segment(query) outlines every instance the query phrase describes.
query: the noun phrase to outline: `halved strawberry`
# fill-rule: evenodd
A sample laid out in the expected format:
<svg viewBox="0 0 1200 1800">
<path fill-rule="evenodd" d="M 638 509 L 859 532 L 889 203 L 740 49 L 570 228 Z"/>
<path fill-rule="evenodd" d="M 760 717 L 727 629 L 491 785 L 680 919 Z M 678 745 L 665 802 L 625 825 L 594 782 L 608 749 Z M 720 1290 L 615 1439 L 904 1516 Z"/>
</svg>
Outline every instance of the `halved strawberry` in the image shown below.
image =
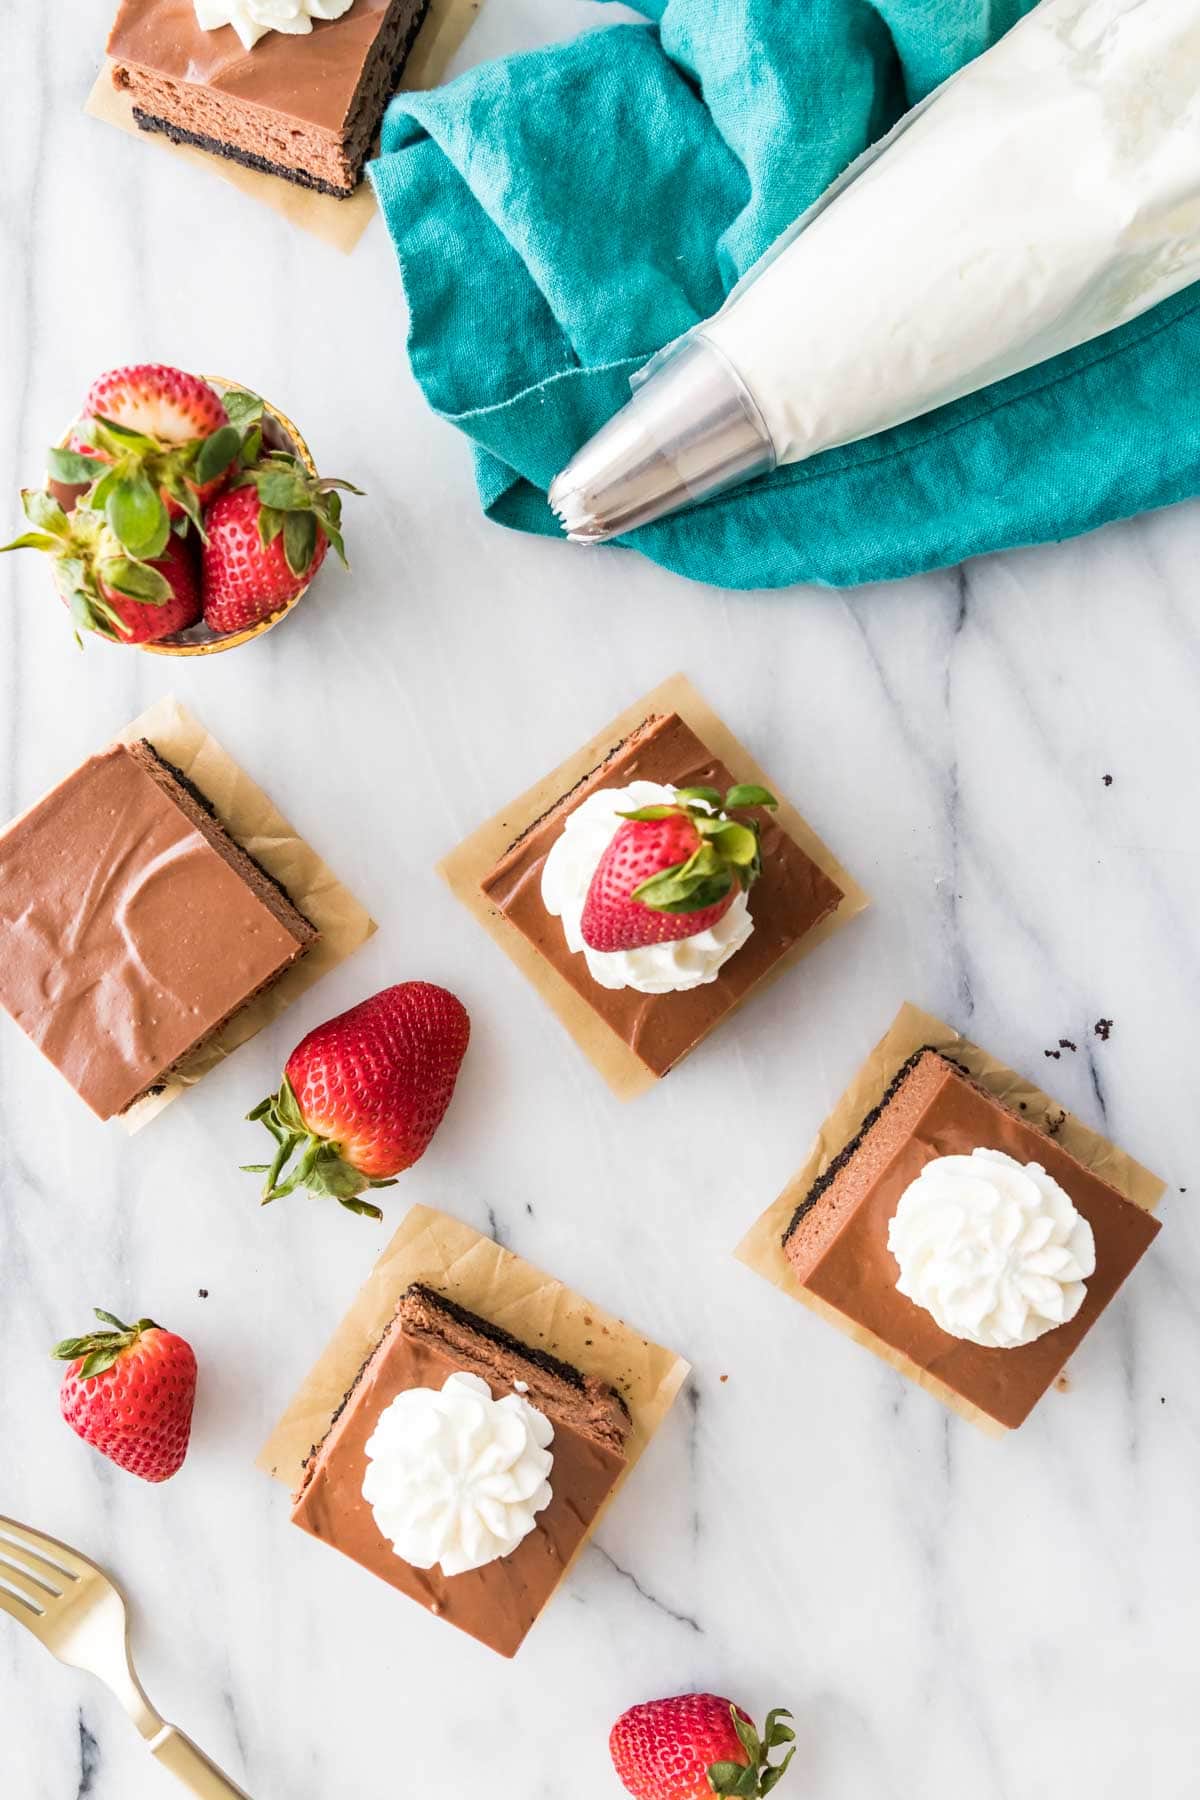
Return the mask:
<svg viewBox="0 0 1200 1800">
<path fill-rule="evenodd" d="M 86 506 L 78 506 L 68 515 L 51 493 L 24 489 L 21 500 L 32 529 L 0 549 L 34 548 L 53 557 L 55 582 L 79 632 L 88 631 L 117 642 L 133 644 L 159 640 L 193 625 L 201 615 L 201 597 L 192 547 L 170 532 L 161 553 L 146 561 L 131 557 L 113 533 L 102 515 Z"/>
<path fill-rule="evenodd" d="M 102 418 L 168 445 L 180 445 L 209 436 L 229 422 L 225 406 L 213 388 L 201 378 L 167 365 L 150 364 L 119 368 L 98 376 L 87 392 L 80 415 L 81 424 Z"/>
<path fill-rule="evenodd" d="M 87 483 L 89 504 L 105 513 L 110 528 L 130 555 L 147 561 L 161 554 L 172 522 L 188 519 L 202 532 L 202 506 L 220 490 L 242 447 L 242 432 L 215 391 L 202 379 L 166 365 L 139 365 L 108 372 L 93 383 L 66 448 L 49 451 L 48 472 L 58 484 L 76 489 Z"/>
<path fill-rule="evenodd" d="M 740 783 L 723 797 L 717 789 L 703 786 L 679 789 L 675 801 L 620 814 L 622 821 L 595 869 L 586 897 L 580 927 L 585 944 L 600 952 L 613 952 L 684 939 L 711 928 L 729 909 L 738 892 L 747 890 L 762 872 L 757 822 L 732 819 L 734 809 L 777 806 L 777 802 L 764 787 Z"/>
</svg>

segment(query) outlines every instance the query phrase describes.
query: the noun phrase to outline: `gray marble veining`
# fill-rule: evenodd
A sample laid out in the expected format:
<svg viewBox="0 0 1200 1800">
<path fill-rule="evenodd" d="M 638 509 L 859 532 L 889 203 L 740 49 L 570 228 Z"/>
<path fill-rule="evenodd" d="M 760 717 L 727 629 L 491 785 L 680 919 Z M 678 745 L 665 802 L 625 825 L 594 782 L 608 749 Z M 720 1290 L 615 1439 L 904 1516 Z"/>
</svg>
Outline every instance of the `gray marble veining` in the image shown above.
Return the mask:
<svg viewBox="0 0 1200 1800">
<path fill-rule="evenodd" d="M 219 182 L 81 117 L 100 45 L 103 6 L 16 0 L 5 11 L 6 50 L 21 74 L 2 107 L 0 494 L 37 475 L 40 452 L 100 368 L 153 356 L 246 379 L 301 420 L 323 466 L 369 491 L 346 507 L 354 577 L 331 568 L 299 616 L 255 647 L 196 666 L 90 645 L 82 656 L 34 559 L 0 560 L 0 810 L 9 815 L 170 687 L 203 717 L 377 914 L 375 941 L 133 1143 L 96 1125 L 7 1023 L 0 1020 L 0 1507 L 78 1543 L 114 1569 L 133 1596 L 138 1660 L 157 1699 L 259 1799 L 382 1800 L 399 1792 L 608 1800 L 607 1730 L 625 1704 L 695 1683 L 796 1710 L 798 1800 L 1029 1800 L 1034 1794 L 1184 1800 L 1195 1793 L 1199 1443 L 1196 1020 L 1200 991 L 1198 506 L 1183 507 L 1056 548 L 1017 552 L 887 589 L 743 596 L 691 587 L 619 550 L 581 550 L 509 536 L 477 517 L 465 445 L 427 413 L 404 364 L 404 308 L 389 246 L 377 226 L 349 260 L 301 237 Z M 261 1210 L 238 1165 L 258 1149 L 242 1115 L 271 1085 L 300 1031 L 387 981 L 415 975 L 446 981 L 470 1007 L 476 1031 L 457 1100 L 432 1150 L 385 1202 L 390 1221 L 415 1199 L 452 1209 L 692 1358 L 696 1380 L 515 1665 L 492 1657 L 287 1526 L 285 1495 L 252 1468 L 260 1441 L 363 1278 L 383 1233 L 302 1198 Z M 1165 1234 L 1072 1366 L 1070 1385 L 1005 1444 L 986 1441 L 731 1260 L 732 1245 L 801 1160 L 817 1122 L 905 996 L 949 1016 L 1166 1176 Z M 435 858 L 630 700 L 682 665 L 875 896 L 873 910 L 730 1023 L 652 1096 L 615 1104 L 532 992 L 440 886 Z M 86 1451 L 58 1419 L 48 1347 L 99 1306 L 150 1311 L 192 1339 L 203 1368 L 193 1450 L 181 1477 L 144 1488 Z M 170 1789 L 108 1698 L 0 1619 L 0 1789 L 7 1800 L 153 1800 Z M 603 11 L 511 0 L 486 10 L 469 58 L 572 29 Z"/>
</svg>

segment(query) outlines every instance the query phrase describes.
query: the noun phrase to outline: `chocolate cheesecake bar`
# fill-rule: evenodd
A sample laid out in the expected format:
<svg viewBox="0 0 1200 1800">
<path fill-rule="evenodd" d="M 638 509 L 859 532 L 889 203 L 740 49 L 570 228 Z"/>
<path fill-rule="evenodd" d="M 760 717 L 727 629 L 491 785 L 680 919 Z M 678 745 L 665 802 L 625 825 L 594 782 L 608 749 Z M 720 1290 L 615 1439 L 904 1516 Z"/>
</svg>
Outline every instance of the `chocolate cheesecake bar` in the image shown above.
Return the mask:
<svg viewBox="0 0 1200 1800">
<path fill-rule="evenodd" d="M 310 1453 L 291 1516 L 296 1524 L 503 1656 L 515 1655 L 626 1467 L 624 1444 L 631 1424 L 628 1409 L 617 1391 L 538 1348 L 524 1344 L 499 1327 L 420 1283 L 406 1291 L 392 1320 L 336 1412 L 328 1434 Z M 437 1567 L 417 1569 L 400 1557 L 380 1530 L 362 1489 L 367 1467 L 366 1446 L 382 1413 L 401 1392 L 416 1388 L 440 1389 L 455 1371 L 475 1375 L 487 1383 L 495 1399 L 517 1390 L 553 1425 L 551 1499 L 530 1533 L 511 1554 L 449 1578 Z"/>
<path fill-rule="evenodd" d="M 122 0 L 107 43 L 114 85 L 130 97 L 138 126 L 329 195 L 345 198 L 356 189 L 365 160 L 423 18 L 429 0 L 357 0 L 341 18 L 314 21 L 311 33 L 295 34 L 271 30 L 247 51 L 232 26 L 201 29 L 191 0 Z"/>
<path fill-rule="evenodd" d="M 165 1082 L 172 1072 L 317 941 L 318 933 L 281 888 L 227 833 L 204 796 L 144 740 L 112 747 L 92 757 L 0 835 L 0 1003 L 102 1120 L 120 1114 Z"/>
<path fill-rule="evenodd" d="M 740 778 L 713 754 L 677 713 L 648 717 L 591 772 L 518 837 L 480 883 L 485 896 L 657 1078 L 666 1073 L 736 1007 L 779 960 L 840 905 L 843 890 L 785 830 L 768 809 L 745 809 L 759 826 L 762 873 L 747 897 L 754 928 L 747 940 L 708 983 L 678 992 L 647 994 L 631 988 L 608 989 L 593 980 L 583 956 L 569 950 L 560 919 L 548 913 L 541 896 L 541 875 L 548 855 L 570 814 L 596 791 L 643 780 L 676 786 L 710 786 L 725 792 Z"/>
<path fill-rule="evenodd" d="M 1002 1427 L 1018 1427 L 1051 1385 L 1156 1236 L 1160 1223 L 1072 1155 L 1056 1139 L 986 1091 L 966 1070 L 938 1050 L 927 1046 L 910 1057 L 897 1072 L 878 1106 L 863 1119 L 858 1131 L 799 1202 L 783 1236 L 783 1249 L 805 1289 L 947 1402 L 965 1402 Z M 1096 1266 L 1078 1314 L 1031 1342 L 1012 1348 L 987 1347 L 943 1332 L 930 1313 L 897 1290 L 897 1265 L 888 1248 L 888 1229 L 901 1197 L 927 1164 L 940 1157 L 968 1155 L 978 1147 L 1001 1152 L 1022 1164 L 1037 1162 L 1061 1187 L 1094 1234 Z"/>
</svg>

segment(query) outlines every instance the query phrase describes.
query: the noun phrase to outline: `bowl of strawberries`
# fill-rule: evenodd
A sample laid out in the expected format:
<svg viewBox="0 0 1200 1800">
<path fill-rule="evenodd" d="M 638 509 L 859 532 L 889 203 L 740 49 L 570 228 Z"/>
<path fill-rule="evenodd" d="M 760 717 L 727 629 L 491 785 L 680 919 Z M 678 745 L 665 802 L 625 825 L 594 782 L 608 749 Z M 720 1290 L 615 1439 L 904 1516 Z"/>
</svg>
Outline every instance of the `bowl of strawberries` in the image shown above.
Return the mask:
<svg viewBox="0 0 1200 1800">
<path fill-rule="evenodd" d="M 203 655 L 231 649 L 266 632 L 299 603 L 331 549 L 346 563 L 341 524 L 341 493 L 360 493 L 348 482 L 320 477 L 298 428 L 259 395 L 221 378 L 196 376 L 166 365 L 146 364 L 112 370 L 94 380 L 76 420 L 48 454 L 46 486 L 21 491 L 27 529 L 0 550 L 34 548 L 50 558 L 56 587 L 72 618 L 78 642 L 83 632 L 159 654 Z"/>
</svg>

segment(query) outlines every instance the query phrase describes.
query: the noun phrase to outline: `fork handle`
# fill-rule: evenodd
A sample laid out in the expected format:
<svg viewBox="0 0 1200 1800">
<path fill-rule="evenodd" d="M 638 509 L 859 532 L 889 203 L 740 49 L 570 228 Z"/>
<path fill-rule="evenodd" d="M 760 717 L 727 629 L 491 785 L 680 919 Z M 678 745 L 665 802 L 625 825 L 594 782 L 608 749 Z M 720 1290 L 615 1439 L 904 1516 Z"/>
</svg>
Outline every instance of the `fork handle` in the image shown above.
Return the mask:
<svg viewBox="0 0 1200 1800">
<path fill-rule="evenodd" d="M 168 1723 L 148 1742 L 152 1755 L 199 1800 L 250 1800 L 248 1796 L 217 1768 L 185 1734 Z"/>
</svg>

